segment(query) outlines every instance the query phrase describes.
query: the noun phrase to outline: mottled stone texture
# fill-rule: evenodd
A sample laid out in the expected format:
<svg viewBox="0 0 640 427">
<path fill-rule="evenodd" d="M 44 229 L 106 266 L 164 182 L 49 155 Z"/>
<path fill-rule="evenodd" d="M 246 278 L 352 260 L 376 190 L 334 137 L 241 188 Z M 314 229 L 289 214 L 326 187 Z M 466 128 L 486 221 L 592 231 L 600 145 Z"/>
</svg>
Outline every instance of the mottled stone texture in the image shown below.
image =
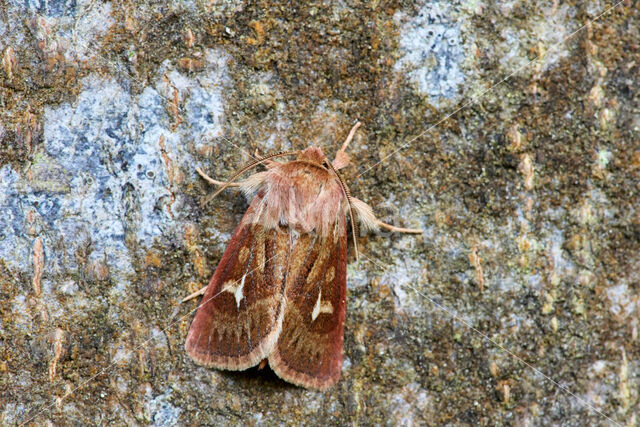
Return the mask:
<svg viewBox="0 0 640 427">
<path fill-rule="evenodd" d="M 640 424 L 640 91 L 640 8 L 637 1 L 608 2 L 354 1 L 128 1 L 8 0 L 0 5 L 0 423 L 47 424 L 344 424 L 623 424 Z M 354 194 L 371 204 L 381 219 L 401 226 L 425 228 L 424 236 L 372 235 L 361 237 L 362 260 L 348 264 L 349 290 L 342 380 L 329 392 L 310 392 L 281 382 L 269 370 L 227 373 L 195 366 L 182 348 L 197 302 L 178 303 L 207 282 L 247 203 L 230 189 L 205 208 L 199 205 L 210 189 L 193 171 L 198 165 L 223 180 L 254 153 L 316 145 L 333 154 L 356 118 L 365 123 L 350 149 L 356 164 L 343 172 Z"/>
</svg>

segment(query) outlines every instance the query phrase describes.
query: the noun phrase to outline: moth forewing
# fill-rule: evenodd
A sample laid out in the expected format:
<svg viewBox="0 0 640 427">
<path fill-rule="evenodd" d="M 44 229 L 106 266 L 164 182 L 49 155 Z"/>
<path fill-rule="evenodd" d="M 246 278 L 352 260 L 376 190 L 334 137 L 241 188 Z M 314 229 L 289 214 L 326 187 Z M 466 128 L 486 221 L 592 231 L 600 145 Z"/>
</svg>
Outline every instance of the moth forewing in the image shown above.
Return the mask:
<svg viewBox="0 0 640 427">
<path fill-rule="evenodd" d="M 262 199 L 257 196 L 251 204 L 233 235 L 200 303 L 186 340 L 186 351 L 195 361 L 203 365 L 222 369 L 241 370 L 254 366 L 270 353 L 280 333 L 282 318 L 283 269 L 276 267 L 278 252 L 286 251 L 288 241 L 285 235 L 274 230 L 267 230 L 253 218 L 258 212 Z"/>
</svg>

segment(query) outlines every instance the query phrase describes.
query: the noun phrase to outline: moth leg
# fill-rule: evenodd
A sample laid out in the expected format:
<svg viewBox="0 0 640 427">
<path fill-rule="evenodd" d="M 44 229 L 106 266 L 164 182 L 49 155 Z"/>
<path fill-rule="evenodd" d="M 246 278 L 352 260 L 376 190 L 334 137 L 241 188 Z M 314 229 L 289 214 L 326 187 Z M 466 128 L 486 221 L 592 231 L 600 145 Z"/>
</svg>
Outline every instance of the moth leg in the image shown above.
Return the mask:
<svg viewBox="0 0 640 427">
<path fill-rule="evenodd" d="M 361 126 L 361 122 L 357 121 L 351 129 L 347 137 L 339 151 L 346 151 L 348 145 L 354 137 L 355 133 L 360 126 Z"/>
<path fill-rule="evenodd" d="M 413 229 L 398 227 L 388 224 L 376 219 L 376 224 L 380 227 L 388 230 L 394 232 L 405 233 L 418 234 L 422 234 L 424 230 L 420 229 Z"/>
<path fill-rule="evenodd" d="M 204 287 L 197 291 L 193 293 L 181 300 L 181 303 L 184 303 L 190 300 L 199 296 L 204 295 L 205 292 L 208 286 L 204 286 Z"/>
<path fill-rule="evenodd" d="M 337 170 L 341 169 L 345 167 L 349 164 L 350 160 L 350 156 L 346 152 L 347 147 L 353 138 L 357 129 L 362 125 L 359 121 L 354 124 L 342 146 L 338 151 L 334 160 L 332 163 L 333 167 Z"/>
<path fill-rule="evenodd" d="M 233 182 L 229 183 L 225 182 L 216 180 L 210 177 L 203 171 L 198 167 L 197 169 L 196 167 L 196 172 L 204 179 L 211 184 L 219 186 L 226 185 L 230 187 L 238 187 L 241 185 Z"/>
<path fill-rule="evenodd" d="M 424 231 L 420 229 L 413 229 L 397 227 L 383 222 L 376 218 L 371 207 L 364 202 L 352 196 L 351 200 L 353 207 L 364 229 L 371 231 L 377 231 L 380 227 L 393 232 L 420 234 Z"/>
</svg>

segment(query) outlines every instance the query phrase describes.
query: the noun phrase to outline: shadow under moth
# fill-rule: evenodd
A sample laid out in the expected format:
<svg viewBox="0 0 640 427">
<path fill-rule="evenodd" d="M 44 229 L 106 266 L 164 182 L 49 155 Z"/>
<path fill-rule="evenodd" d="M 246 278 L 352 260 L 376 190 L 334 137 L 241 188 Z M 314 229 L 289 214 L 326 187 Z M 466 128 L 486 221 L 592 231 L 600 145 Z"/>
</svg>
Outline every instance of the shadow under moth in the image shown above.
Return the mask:
<svg viewBox="0 0 640 427">
<path fill-rule="evenodd" d="M 338 381 L 342 367 L 343 337 L 346 307 L 347 245 L 347 214 L 352 224 L 354 249 L 357 259 L 357 217 L 365 230 L 376 230 L 380 227 L 399 232 L 419 233 L 423 231 L 393 227 L 376 219 L 369 205 L 351 196 L 347 187 L 337 171 L 349 164 L 350 158 L 346 150 L 360 123 L 356 123 L 332 163 L 316 146 L 300 151 L 282 152 L 259 158 L 240 170 L 227 183 L 214 180 L 197 170 L 208 181 L 221 187 L 208 200 L 212 199 L 227 187 L 238 187 L 252 200 L 230 241 L 207 287 L 189 296 L 185 300 L 204 294 L 188 333 L 185 345 L 187 353 L 198 364 L 219 369 L 242 370 L 267 363 L 279 377 L 296 385 L 312 389 L 326 389 Z M 233 182 L 239 175 L 260 164 L 266 165 L 266 171 L 258 172 L 239 182 Z M 274 158 L 297 155 L 296 159 L 285 163 L 275 162 Z"/>
</svg>

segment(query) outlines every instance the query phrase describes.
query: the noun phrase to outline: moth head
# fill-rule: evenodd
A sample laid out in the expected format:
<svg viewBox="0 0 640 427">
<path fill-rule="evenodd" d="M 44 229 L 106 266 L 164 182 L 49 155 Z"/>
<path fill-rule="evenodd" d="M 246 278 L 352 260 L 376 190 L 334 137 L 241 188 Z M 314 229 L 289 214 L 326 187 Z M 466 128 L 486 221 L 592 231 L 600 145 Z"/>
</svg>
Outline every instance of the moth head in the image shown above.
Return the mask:
<svg viewBox="0 0 640 427">
<path fill-rule="evenodd" d="M 308 147 L 298 155 L 298 160 L 303 161 L 314 163 L 320 165 L 324 165 L 327 159 L 327 158 L 320 148 L 314 147 Z"/>
</svg>

